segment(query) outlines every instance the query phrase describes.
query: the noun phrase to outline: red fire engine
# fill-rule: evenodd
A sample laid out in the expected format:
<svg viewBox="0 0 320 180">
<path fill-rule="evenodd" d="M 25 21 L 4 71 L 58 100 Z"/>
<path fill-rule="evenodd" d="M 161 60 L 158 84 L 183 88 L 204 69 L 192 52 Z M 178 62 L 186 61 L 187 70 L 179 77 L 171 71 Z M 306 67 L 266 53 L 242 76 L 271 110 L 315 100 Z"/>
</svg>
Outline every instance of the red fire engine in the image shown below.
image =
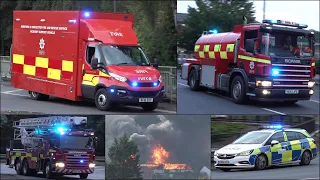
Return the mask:
<svg viewBox="0 0 320 180">
<path fill-rule="evenodd" d="M 160 73 L 157 69 L 157 64 L 151 64 L 142 49 L 138 43 L 138 39 L 133 29 L 134 16 L 130 14 L 74 11 L 14 11 L 12 54 L 12 73 L 11 78 L 12 86 L 21 89 L 28 90 L 32 99 L 41 100 L 47 99 L 51 96 L 77 101 L 85 99 L 94 100 L 98 109 L 103 110 L 109 110 L 114 103 L 122 104 L 139 105 L 146 111 L 152 111 L 157 108 L 159 102 L 162 98 L 164 94 L 164 87 Z"/>
<path fill-rule="evenodd" d="M 6 150 L 7 165 L 11 168 L 15 168 L 18 175 L 35 175 L 39 172 L 43 172 L 43 174 L 46 178 L 50 178 L 61 175 L 79 175 L 81 179 L 86 179 L 88 175 L 94 172 L 95 164 L 95 149 L 97 145 L 97 139 L 94 134 L 94 131 L 89 129 L 85 129 L 87 121 L 86 117 L 62 117 L 55 116 L 51 117 L 33 118 L 24 119 L 14 122 L 15 131 L 14 132 L 14 140 L 10 142 L 10 148 Z M 24 149 L 14 149 L 14 145 L 17 141 Z"/>
<path fill-rule="evenodd" d="M 205 87 L 229 92 L 232 98 L 235 103 L 244 103 L 248 98 L 266 101 L 280 101 L 290 103 L 294 103 L 300 100 L 308 100 L 314 92 L 313 89 L 315 82 L 312 80 L 315 76 L 314 41 L 314 33 L 305 29 L 307 25 L 291 22 L 279 20 L 265 20 L 261 23 L 246 24 L 246 18 L 244 24 L 235 26 L 233 32 L 219 33 L 214 32 L 213 34 L 206 32 L 198 39 L 195 45 L 194 52 L 197 59 L 189 59 L 182 66 L 181 78 L 187 80 L 191 90 L 197 90 L 201 87 Z"/>
</svg>

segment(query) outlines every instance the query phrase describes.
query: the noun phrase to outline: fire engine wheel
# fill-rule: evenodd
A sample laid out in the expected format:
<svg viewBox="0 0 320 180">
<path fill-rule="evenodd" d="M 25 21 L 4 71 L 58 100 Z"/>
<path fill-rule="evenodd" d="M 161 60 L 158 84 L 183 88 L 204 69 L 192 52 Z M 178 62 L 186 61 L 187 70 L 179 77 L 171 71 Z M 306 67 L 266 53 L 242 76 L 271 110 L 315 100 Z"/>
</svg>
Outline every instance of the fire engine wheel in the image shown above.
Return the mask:
<svg viewBox="0 0 320 180">
<path fill-rule="evenodd" d="M 239 76 L 237 76 L 232 80 L 231 91 L 231 96 L 234 102 L 238 104 L 241 104 L 245 102 L 247 97 L 246 95 L 245 88 L 245 84 L 243 78 Z"/>
<path fill-rule="evenodd" d="M 31 91 L 30 90 L 30 95 L 32 99 L 37 100 L 45 100 L 49 99 L 49 95 L 47 95 L 35 92 Z"/>
<path fill-rule="evenodd" d="M 197 71 L 194 69 L 193 68 L 190 72 L 189 77 L 189 86 L 191 90 L 195 91 L 199 90 L 199 80 Z"/>
<path fill-rule="evenodd" d="M 158 106 L 158 102 L 153 102 L 151 103 L 146 103 L 141 105 L 141 107 L 142 107 L 144 111 L 148 111 L 149 112 L 155 110 Z"/>
<path fill-rule="evenodd" d="M 106 111 L 111 109 L 111 103 L 108 98 L 107 91 L 103 88 L 101 88 L 96 92 L 95 97 L 95 103 L 96 107 L 100 110 Z"/>
<path fill-rule="evenodd" d="M 87 179 L 88 175 L 89 174 L 79 174 L 81 180 L 82 179 Z"/>
<path fill-rule="evenodd" d="M 22 175 L 22 168 L 20 159 L 17 159 L 15 163 L 15 168 L 16 172 L 18 175 Z"/>
<path fill-rule="evenodd" d="M 26 159 L 24 159 L 22 165 L 22 175 L 29 176 L 31 174 L 30 171 L 28 163 Z"/>
<path fill-rule="evenodd" d="M 52 167 L 51 169 L 51 164 L 48 160 L 45 165 L 45 170 L 44 168 L 43 174 L 45 177 L 45 178 L 49 179 L 53 178 Z"/>
</svg>

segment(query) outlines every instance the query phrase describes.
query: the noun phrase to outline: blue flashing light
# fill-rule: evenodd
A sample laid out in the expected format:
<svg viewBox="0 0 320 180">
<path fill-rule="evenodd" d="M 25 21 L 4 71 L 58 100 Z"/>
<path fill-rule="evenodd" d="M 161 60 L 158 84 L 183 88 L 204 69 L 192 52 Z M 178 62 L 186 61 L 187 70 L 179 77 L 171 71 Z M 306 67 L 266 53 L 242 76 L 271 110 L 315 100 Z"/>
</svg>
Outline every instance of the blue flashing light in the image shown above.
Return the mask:
<svg viewBox="0 0 320 180">
<path fill-rule="evenodd" d="M 85 12 L 84 15 L 85 17 L 89 17 L 90 15 L 90 13 L 89 12 Z"/>
<path fill-rule="evenodd" d="M 115 92 L 115 89 L 110 89 L 110 92 L 113 93 Z"/>
<path fill-rule="evenodd" d="M 208 31 L 213 34 L 217 34 L 219 32 L 215 29 L 211 30 Z"/>
<path fill-rule="evenodd" d="M 153 86 L 157 87 L 155 86 L 158 86 L 158 84 L 159 83 L 155 82 L 154 81 Z"/>
<path fill-rule="evenodd" d="M 272 23 L 277 23 L 279 21 L 275 20 L 271 20 Z"/>
<path fill-rule="evenodd" d="M 57 130 L 61 135 L 65 134 L 66 129 L 62 127 L 58 127 Z"/>
<path fill-rule="evenodd" d="M 280 75 L 279 74 L 279 70 L 277 69 L 272 69 L 272 76 Z"/>
<path fill-rule="evenodd" d="M 84 163 L 84 160 L 80 160 L 80 163 Z"/>
<path fill-rule="evenodd" d="M 273 129 L 277 130 L 285 128 L 282 126 L 284 125 L 278 124 L 272 124 L 274 125 L 262 126 L 258 127 L 261 129 Z"/>
<path fill-rule="evenodd" d="M 138 83 L 136 82 L 132 82 L 132 86 L 137 87 L 138 85 Z"/>
</svg>

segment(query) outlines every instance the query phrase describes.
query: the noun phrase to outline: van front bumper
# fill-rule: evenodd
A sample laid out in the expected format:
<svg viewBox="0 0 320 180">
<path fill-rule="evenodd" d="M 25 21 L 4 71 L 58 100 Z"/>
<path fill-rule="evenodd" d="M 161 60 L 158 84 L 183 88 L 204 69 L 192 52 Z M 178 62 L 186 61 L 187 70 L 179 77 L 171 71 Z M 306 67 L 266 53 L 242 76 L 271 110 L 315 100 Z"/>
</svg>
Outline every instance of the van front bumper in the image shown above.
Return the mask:
<svg viewBox="0 0 320 180">
<path fill-rule="evenodd" d="M 158 102 L 162 100 L 164 96 L 165 92 L 164 86 L 161 87 L 160 90 L 150 91 L 136 91 L 128 90 L 128 89 L 124 87 L 115 86 L 111 86 L 107 88 L 108 96 L 108 97 L 111 102 L 122 104 L 130 104 L 134 105 L 146 103 L 147 102 L 139 102 L 139 100 L 144 99 L 148 99 L 148 100 L 152 99 L 152 102 Z"/>
</svg>

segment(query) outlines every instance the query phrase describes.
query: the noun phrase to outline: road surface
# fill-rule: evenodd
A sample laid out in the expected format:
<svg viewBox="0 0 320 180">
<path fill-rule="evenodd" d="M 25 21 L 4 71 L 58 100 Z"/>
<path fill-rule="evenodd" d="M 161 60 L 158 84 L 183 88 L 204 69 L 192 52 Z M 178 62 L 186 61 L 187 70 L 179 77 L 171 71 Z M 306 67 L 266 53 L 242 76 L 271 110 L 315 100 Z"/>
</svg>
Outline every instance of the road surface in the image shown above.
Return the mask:
<svg viewBox="0 0 320 180">
<path fill-rule="evenodd" d="M 186 81 L 181 79 L 178 73 L 178 93 L 177 91 L 178 96 L 177 113 L 180 114 L 278 114 L 283 115 L 300 114 L 319 114 L 319 84 L 314 89 L 315 93 L 310 100 L 306 101 L 299 101 L 295 104 L 291 105 L 286 105 L 279 103 L 274 103 L 251 101 L 247 104 L 243 105 L 236 104 L 227 96 L 217 92 L 213 91 L 191 91 L 188 86 Z"/>
<path fill-rule="evenodd" d="M 36 101 L 31 99 L 27 91 L 22 90 L 11 87 L 9 82 L 1 81 L 1 112 L 5 112 L 4 113 L 12 111 L 19 112 L 31 112 L 49 114 L 103 114 L 121 114 L 125 113 L 128 114 L 135 113 L 170 114 L 176 113 L 176 104 L 163 102 L 164 103 L 159 103 L 159 108 L 151 112 L 144 112 L 141 107 L 127 106 L 120 106 L 115 109 L 111 111 L 101 111 L 96 108 L 94 102 L 75 102 L 63 99 L 57 98 L 51 98 L 46 101 Z"/>
<path fill-rule="evenodd" d="M 8 166 L 4 164 L 6 163 L 1 163 L 1 175 L 0 179 L 2 180 L 7 179 L 17 180 L 28 179 L 32 180 L 37 179 L 46 179 L 44 178 L 43 178 L 41 173 L 37 173 L 39 174 L 36 176 L 27 176 L 17 175 L 15 170 L 12 168 L 8 168 Z M 103 166 L 97 166 L 94 173 L 90 174 L 89 175 L 87 179 L 90 180 L 100 180 L 105 179 L 105 167 Z M 80 179 L 78 175 L 71 175 L 67 176 L 63 176 L 55 179 L 67 180 L 76 179 Z"/>
<path fill-rule="evenodd" d="M 305 166 L 295 165 L 277 167 L 273 167 L 263 170 L 232 170 L 229 172 L 224 172 L 220 170 L 214 169 L 211 173 L 211 179 L 287 179 L 312 180 L 319 179 L 319 155 L 316 159 L 312 160 L 310 164 Z"/>
</svg>

